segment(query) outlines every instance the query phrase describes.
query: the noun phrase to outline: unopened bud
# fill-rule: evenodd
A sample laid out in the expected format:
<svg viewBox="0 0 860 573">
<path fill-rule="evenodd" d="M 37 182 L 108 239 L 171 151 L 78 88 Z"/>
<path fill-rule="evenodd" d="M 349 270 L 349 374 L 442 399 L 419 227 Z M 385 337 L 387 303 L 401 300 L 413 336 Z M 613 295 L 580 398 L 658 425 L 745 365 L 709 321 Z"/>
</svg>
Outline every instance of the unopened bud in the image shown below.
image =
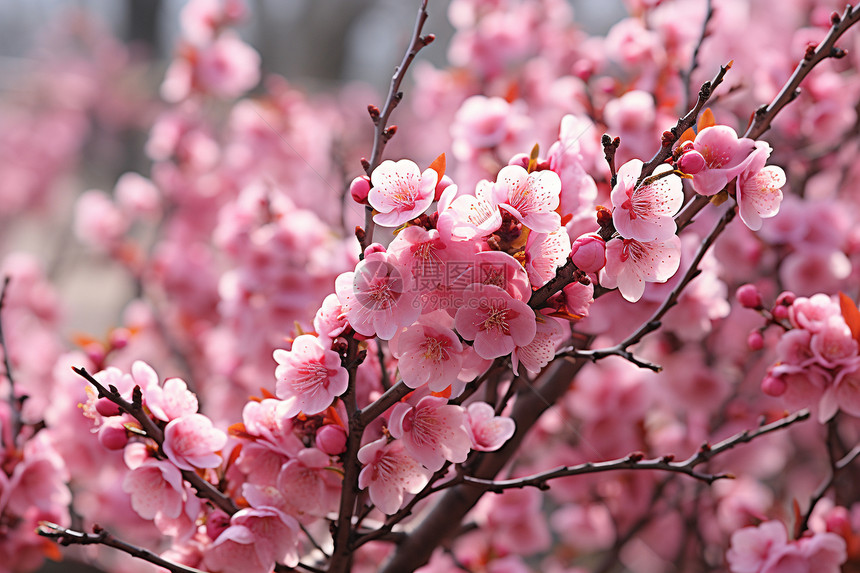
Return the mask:
<svg viewBox="0 0 860 573">
<path fill-rule="evenodd" d="M 99 428 L 98 435 L 98 439 L 102 446 L 110 450 L 120 450 L 124 448 L 128 442 L 128 435 L 120 419 L 108 421 Z"/>
<path fill-rule="evenodd" d="M 386 248 L 382 244 L 378 243 L 373 243 L 367 247 L 364 252 L 364 256 L 366 257 L 374 253 L 379 252 L 386 253 Z"/>
<path fill-rule="evenodd" d="M 747 343 L 750 350 L 754 351 L 758 351 L 763 349 L 764 345 L 764 339 L 762 334 L 758 330 L 754 330 L 749 333 L 747 340 Z"/>
<path fill-rule="evenodd" d="M 109 399 L 105 397 L 101 397 L 96 401 L 95 408 L 98 413 L 102 416 L 107 417 L 118 416 L 121 412 L 119 406 Z"/>
<path fill-rule="evenodd" d="M 357 177 L 351 182 L 349 190 L 353 200 L 358 204 L 367 205 L 368 203 L 368 195 L 371 187 L 369 178 L 366 175 Z"/>
<path fill-rule="evenodd" d="M 217 538 L 230 524 L 230 516 L 225 512 L 221 510 L 213 510 L 206 519 L 206 533 L 209 538 L 213 540 Z"/>
<path fill-rule="evenodd" d="M 789 317 L 788 307 L 782 305 L 776 304 L 772 310 L 772 314 L 774 319 L 780 321 L 788 319 Z"/>
<path fill-rule="evenodd" d="M 338 455 L 344 452 L 346 448 L 347 435 L 345 430 L 340 426 L 332 424 L 328 424 L 319 428 L 315 437 L 315 443 L 317 448 L 328 455 Z"/>
<path fill-rule="evenodd" d="M 737 301 L 745 308 L 754 309 L 760 309 L 762 306 L 762 297 L 757 287 L 751 284 L 744 284 L 737 289 L 736 294 Z"/>
<path fill-rule="evenodd" d="M 785 393 L 787 385 L 783 378 L 771 375 L 767 375 L 762 381 L 761 386 L 761 390 L 766 394 L 770 396 L 777 397 Z"/>
<path fill-rule="evenodd" d="M 590 233 L 579 236 L 572 244 L 570 257 L 573 263 L 580 269 L 586 272 L 593 273 L 597 272 L 604 267 L 606 263 L 605 252 L 605 243 L 601 237 L 595 233 Z"/>
<path fill-rule="evenodd" d="M 522 167 L 527 170 L 530 160 L 529 154 L 524 153 L 518 153 L 509 159 L 508 165 L 514 165 Z"/>
<path fill-rule="evenodd" d="M 795 301 L 797 297 L 796 294 L 790 291 L 784 291 L 778 295 L 774 305 L 787 306 L 791 306 Z"/>
<path fill-rule="evenodd" d="M 678 169 L 684 173 L 691 174 L 696 174 L 706 167 L 706 161 L 702 154 L 695 150 L 691 150 L 684 153 L 679 159 L 677 163 Z"/>
</svg>

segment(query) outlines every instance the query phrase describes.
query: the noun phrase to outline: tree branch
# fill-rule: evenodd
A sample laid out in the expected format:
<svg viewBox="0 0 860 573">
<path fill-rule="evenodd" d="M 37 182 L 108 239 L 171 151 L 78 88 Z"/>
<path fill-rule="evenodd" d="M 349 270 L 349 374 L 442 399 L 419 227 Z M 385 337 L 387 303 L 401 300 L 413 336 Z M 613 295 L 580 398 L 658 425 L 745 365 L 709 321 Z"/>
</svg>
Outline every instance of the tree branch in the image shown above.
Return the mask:
<svg viewBox="0 0 860 573">
<path fill-rule="evenodd" d="M 125 400 L 113 386 L 106 388 L 84 368 L 72 367 L 73 371 L 85 379 L 97 389 L 99 397 L 104 397 L 108 399 L 137 420 L 148 437 L 152 439 L 158 446 L 158 454 L 162 459 L 166 459 L 163 449 L 164 434 L 162 430 L 144 411 L 142 400 L 142 393 L 139 386 L 135 386 L 131 403 Z M 232 516 L 239 510 L 231 498 L 219 490 L 211 483 L 193 471 L 180 469 L 183 478 L 190 483 L 197 493 L 198 497 L 207 499 L 220 509 Z"/>
<path fill-rule="evenodd" d="M 422 36 L 423 27 L 428 17 L 427 6 L 429 0 L 421 0 L 410 44 L 400 64 L 396 69 L 391 81 L 388 94 L 384 105 L 381 111 L 375 106 L 369 106 L 368 109 L 375 128 L 375 136 L 371 155 L 369 160 L 363 160 L 363 166 L 367 175 L 371 176 L 372 172 L 381 162 L 382 154 L 386 144 L 396 132 L 396 126 L 387 127 L 388 120 L 394 110 L 403 98 L 403 92 L 399 89 L 409 67 L 421 49 L 433 42 L 436 37 L 432 34 Z M 373 209 L 369 205 L 365 209 L 365 226 L 363 239 L 361 243 L 362 259 L 364 250 L 372 241 L 374 228 L 373 215 Z"/>
<path fill-rule="evenodd" d="M 710 460 L 721 453 L 766 434 L 786 428 L 809 417 L 809 410 L 802 410 L 796 413 L 751 431 L 745 430 L 712 446 L 706 443 L 693 455 L 684 461 L 674 462 L 672 455 L 654 459 L 645 459 L 642 453 L 633 453 L 624 458 L 602 462 L 590 462 L 573 466 L 565 466 L 544 472 L 521 478 L 497 481 L 469 476 L 462 476 L 461 481 L 466 485 L 498 493 L 507 489 L 530 487 L 549 489 L 548 481 L 562 477 L 621 470 L 656 470 L 687 475 L 710 485 L 720 479 L 733 479 L 732 474 L 711 474 L 695 471 L 696 467 Z"/>
<path fill-rule="evenodd" d="M 7 398 L 9 405 L 11 434 L 9 447 L 14 449 L 17 436 L 21 427 L 21 410 L 23 403 L 23 398 L 20 399 L 15 396 L 15 386 L 9 349 L 5 339 L 3 327 L 2 312 L 4 305 L 9 284 L 11 280 L 11 276 L 5 276 L 0 291 L 0 349 L 3 353 L 3 358 L 4 372 L 9 384 L 9 393 Z M 2 441 L 2 431 L 0 431 L 0 441 Z"/>
<path fill-rule="evenodd" d="M 688 69 L 682 75 L 682 79 L 685 91 L 684 94 L 685 96 L 684 109 L 689 109 L 690 105 L 690 84 L 693 74 L 698 67 L 699 63 L 698 58 L 702 45 L 708 34 L 708 26 L 714 14 L 714 9 L 712 0 L 707 0 L 706 5 L 706 13 L 702 25 L 700 35 L 695 46 Z"/>
</svg>

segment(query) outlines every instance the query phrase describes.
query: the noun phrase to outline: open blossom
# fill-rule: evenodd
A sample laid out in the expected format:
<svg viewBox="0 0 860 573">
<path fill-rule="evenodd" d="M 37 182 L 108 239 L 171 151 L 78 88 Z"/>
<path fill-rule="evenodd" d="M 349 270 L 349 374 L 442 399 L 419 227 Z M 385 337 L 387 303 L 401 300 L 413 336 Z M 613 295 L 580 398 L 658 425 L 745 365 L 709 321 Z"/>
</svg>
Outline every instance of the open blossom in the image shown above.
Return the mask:
<svg viewBox="0 0 860 573">
<path fill-rule="evenodd" d="M 644 292 L 645 282 L 665 282 L 675 274 L 679 268 L 681 249 L 679 236 L 673 235 L 670 239 L 663 241 L 642 242 L 631 239 L 613 239 L 607 243 L 606 253 L 607 259 L 606 265 L 600 276 L 600 285 L 610 288 L 617 287 L 624 298 L 632 303 L 638 301 Z"/>
<path fill-rule="evenodd" d="M 565 263 L 571 252 L 571 244 L 569 235 L 563 227 L 550 234 L 531 232 L 527 240 L 525 254 L 525 267 L 533 288 L 542 286 L 555 276 L 557 269 Z"/>
<path fill-rule="evenodd" d="M 767 521 L 756 527 L 746 527 L 735 532 L 731 538 L 731 546 L 726 556 L 732 573 L 781 573 L 814 571 L 818 573 L 839 573 L 841 564 L 847 560 L 845 540 L 837 534 L 828 532 L 818 532 L 795 541 L 789 541 L 785 527 L 781 521 Z"/>
<path fill-rule="evenodd" d="M 336 294 L 348 321 L 355 331 L 366 336 L 376 335 L 385 340 L 390 340 L 399 328 L 411 325 L 420 316 L 421 308 L 417 301 L 412 274 L 402 274 L 398 269 L 392 256 L 384 251 L 373 251 L 366 255 L 364 260 L 358 263 L 354 272 L 340 274 L 335 281 Z"/>
<path fill-rule="evenodd" d="M 451 238 L 455 241 L 468 241 L 488 235 L 499 228 L 502 223 L 502 217 L 497 204 L 493 200 L 493 183 L 483 180 L 478 183 L 474 196 L 468 195 L 455 196 L 457 191 L 448 191 L 455 186 L 448 187 L 439 202 L 439 216 L 437 227 L 442 234 Z"/>
<path fill-rule="evenodd" d="M 337 510 L 341 487 L 341 477 L 337 471 L 332 471 L 332 463 L 328 455 L 315 448 L 305 448 L 299 452 L 297 456 L 283 465 L 277 477 L 278 490 L 282 493 L 288 513 L 299 515 L 304 514 L 322 516 Z"/>
<path fill-rule="evenodd" d="M 300 335 L 294 340 L 291 351 L 280 349 L 274 351 L 273 356 L 279 365 L 276 369 L 277 384 L 276 396 L 291 403 L 286 409 L 285 416 L 293 416 L 299 413 L 314 414 L 321 412 L 329 406 L 334 398 L 346 391 L 348 383 L 348 372 L 342 367 L 339 355 L 325 346 L 321 339 L 312 335 Z"/>
<path fill-rule="evenodd" d="M 146 392 L 146 400 L 147 406 L 155 417 L 166 422 L 190 414 L 196 413 L 198 409 L 198 403 L 196 395 L 187 389 L 187 384 L 179 378 L 170 378 L 164 381 L 163 387 L 157 385 L 149 387 Z"/>
<path fill-rule="evenodd" d="M 295 519 L 274 508 L 247 508 L 239 511 L 230 518 L 230 525 L 220 533 L 213 543 L 206 551 L 205 564 L 208 569 L 225 573 L 266 573 L 272 570 L 277 561 L 291 567 L 298 563 L 298 542 L 299 524 Z"/>
<path fill-rule="evenodd" d="M 368 195 L 369 204 L 379 213 L 374 216 L 374 222 L 380 226 L 397 227 L 423 213 L 433 203 L 438 174 L 434 169 L 427 169 L 422 173 L 414 162 L 405 159 L 396 162 L 389 160 L 382 162 L 371 174 L 372 187 Z"/>
<path fill-rule="evenodd" d="M 617 184 L 612 191 L 611 196 L 613 207 L 613 223 L 622 237 L 642 241 L 666 240 L 676 233 L 676 224 L 673 218 L 683 205 L 683 192 L 680 177 L 665 174 L 672 169 L 667 165 L 662 165 L 655 169 L 654 174 L 637 187 L 636 183 L 643 165 L 642 160 L 634 159 L 619 167 Z"/>
<path fill-rule="evenodd" d="M 561 182 L 559 176 L 551 171 L 543 171 L 528 173 L 523 167 L 516 165 L 507 165 L 499 171 L 492 193 L 493 202 L 503 209 L 507 210 L 520 222 L 534 231 L 545 233 L 552 233 L 560 227 L 560 217 L 556 210 L 559 204 L 559 197 L 561 190 Z"/>
<path fill-rule="evenodd" d="M 472 443 L 472 449 L 480 451 L 494 451 L 498 449 L 513 436 L 515 429 L 515 423 L 511 418 L 504 416 L 496 416 L 493 407 L 485 402 L 474 402 L 467 407 L 467 427 Z"/>
<path fill-rule="evenodd" d="M 213 426 L 211 420 L 202 414 L 192 414 L 175 419 L 168 423 L 164 431 L 163 449 L 169 460 L 181 469 L 192 470 L 199 468 L 214 468 L 220 466 L 221 458 L 217 452 L 227 444 L 227 434 Z"/>
<path fill-rule="evenodd" d="M 358 483 L 360 489 L 368 489 L 371 500 L 383 514 L 393 515 L 402 505 L 406 493 L 416 494 L 429 482 L 430 472 L 405 451 L 402 440 L 395 440 L 389 443 L 387 438 L 383 437 L 362 447 L 358 453 L 358 460 L 365 465 L 360 473 Z"/>
<path fill-rule="evenodd" d="M 463 362 L 463 346 L 456 334 L 450 327 L 453 321 L 444 312 L 425 315 L 416 324 L 397 334 L 392 340 L 390 346 L 393 356 L 398 359 L 398 367 L 404 383 L 411 388 L 417 388 L 428 383 L 431 391 L 439 392 L 456 382 Z"/>
<path fill-rule="evenodd" d="M 447 404 L 447 399 L 433 396 L 424 396 L 414 406 L 408 403 L 398 403 L 392 411 L 388 425 L 393 437 L 401 439 L 407 453 L 431 471 L 439 471 L 446 460 L 456 463 L 465 461 L 470 450 L 471 441 L 466 428 L 465 412 L 461 406 Z"/>
<path fill-rule="evenodd" d="M 786 177 L 784 172 L 779 166 L 764 166 L 771 150 L 769 145 L 765 142 L 756 142 L 756 147 L 744 168 L 738 175 L 736 186 L 736 195 L 740 219 L 752 230 L 759 230 L 762 225 L 762 218 L 768 218 L 776 215 L 783 197 L 781 187 L 785 185 Z"/>
<path fill-rule="evenodd" d="M 525 303 L 515 299 L 502 288 L 492 285 L 474 285 L 471 298 L 467 299 L 465 306 L 458 309 L 455 318 L 455 328 L 463 338 L 474 341 L 473 347 L 476 353 L 483 358 L 489 359 L 507 355 L 517 346 L 524 346 L 531 342 L 535 335 L 536 327 L 534 311 Z"/>
<path fill-rule="evenodd" d="M 704 169 L 693 175 L 692 186 L 697 193 L 707 196 L 714 195 L 724 188 L 743 168 L 742 164 L 753 150 L 754 144 L 753 140 L 745 138 L 739 139 L 736 133 L 732 128 L 722 125 L 716 125 L 704 129 L 698 133 L 693 143 L 693 149 L 703 156 L 706 164 Z"/>
<path fill-rule="evenodd" d="M 514 373 L 517 374 L 519 365 L 524 366 L 531 374 L 536 374 L 554 358 L 557 345 L 564 339 L 564 329 L 556 318 L 539 316 L 536 325 L 536 333 L 531 342 L 524 346 L 515 348 L 512 354 L 512 364 Z"/>
<path fill-rule="evenodd" d="M 143 519 L 154 519 L 159 512 L 170 518 L 177 518 L 182 510 L 184 497 L 182 476 L 178 468 L 173 464 L 167 461 L 152 459 L 148 459 L 128 473 L 123 482 L 123 490 L 130 494 L 132 507 Z"/>
</svg>

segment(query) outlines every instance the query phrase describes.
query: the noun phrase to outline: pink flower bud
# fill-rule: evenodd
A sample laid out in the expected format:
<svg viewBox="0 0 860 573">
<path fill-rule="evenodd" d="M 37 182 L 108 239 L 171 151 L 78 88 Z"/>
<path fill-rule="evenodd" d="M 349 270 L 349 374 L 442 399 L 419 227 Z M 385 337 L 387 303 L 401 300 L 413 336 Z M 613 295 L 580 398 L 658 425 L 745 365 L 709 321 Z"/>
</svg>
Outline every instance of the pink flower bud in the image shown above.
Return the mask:
<svg viewBox="0 0 860 573">
<path fill-rule="evenodd" d="M 747 343 L 750 350 L 757 351 L 763 349 L 764 345 L 764 340 L 762 334 L 758 330 L 754 330 L 749 333 L 747 340 Z"/>
<path fill-rule="evenodd" d="M 434 194 L 434 201 L 439 201 L 444 190 L 448 187 L 453 184 L 453 180 L 445 174 L 439 181 L 436 186 Z"/>
<path fill-rule="evenodd" d="M 119 415 L 121 412 L 120 408 L 113 402 L 105 397 L 97 399 L 95 406 L 97 412 L 104 417 L 110 417 Z"/>
<path fill-rule="evenodd" d="M 367 205 L 368 203 L 368 197 L 370 189 L 370 179 L 365 175 L 354 178 L 350 185 L 350 194 L 355 202 L 360 204 Z"/>
<path fill-rule="evenodd" d="M 836 533 L 842 535 L 847 532 L 849 534 L 852 530 L 851 520 L 847 509 L 840 506 L 838 506 L 833 508 L 825 518 L 825 526 L 827 531 Z"/>
<path fill-rule="evenodd" d="M 131 332 L 125 328 L 117 328 L 110 331 L 109 341 L 112 349 L 122 349 L 127 345 L 132 336 Z"/>
<path fill-rule="evenodd" d="M 530 156 L 525 153 L 519 153 L 510 158 L 508 165 L 514 165 L 522 167 L 527 170 L 530 160 Z"/>
<path fill-rule="evenodd" d="M 124 448 L 128 442 L 128 436 L 126 431 L 122 424 L 121 420 L 117 420 L 118 423 L 105 423 L 99 428 L 98 439 L 102 446 L 110 450 L 120 450 Z"/>
<path fill-rule="evenodd" d="M 315 443 L 318 449 L 329 455 L 337 455 L 343 453 L 346 449 L 347 434 L 344 429 L 340 426 L 332 424 L 328 424 L 319 428 L 316 434 Z"/>
<path fill-rule="evenodd" d="M 779 294 L 776 300 L 775 305 L 788 306 L 792 305 L 796 299 L 796 294 L 790 291 L 784 291 Z"/>
<path fill-rule="evenodd" d="M 758 309 L 762 307 L 762 297 L 757 287 L 751 284 L 744 284 L 737 289 L 736 293 L 736 297 L 739 303 L 745 308 L 754 309 Z"/>
<path fill-rule="evenodd" d="M 771 375 L 767 375 L 762 381 L 761 386 L 762 391 L 769 396 L 778 397 L 785 393 L 787 386 L 786 382 L 782 378 Z"/>
<path fill-rule="evenodd" d="M 702 154 L 694 150 L 685 152 L 678 160 L 677 166 L 680 171 L 689 174 L 696 174 L 706 167 L 706 161 Z"/>
<path fill-rule="evenodd" d="M 378 252 L 385 253 L 387 252 L 385 247 L 379 243 L 373 243 L 366 248 L 364 253 L 365 257 L 367 257 L 372 254 Z"/>
<path fill-rule="evenodd" d="M 775 320 L 784 320 L 788 319 L 789 314 L 787 306 L 777 304 L 772 310 L 772 314 Z"/>
<path fill-rule="evenodd" d="M 605 251 L 605 243 L 601 237 L 595 233 L 590 233 L 579 236 L 573 243 L 571 249 L 571 259 L 576 266 L 583 271 L 592 273 L 598 271 L 605 266 L 606 262 Z"/>
</svg>

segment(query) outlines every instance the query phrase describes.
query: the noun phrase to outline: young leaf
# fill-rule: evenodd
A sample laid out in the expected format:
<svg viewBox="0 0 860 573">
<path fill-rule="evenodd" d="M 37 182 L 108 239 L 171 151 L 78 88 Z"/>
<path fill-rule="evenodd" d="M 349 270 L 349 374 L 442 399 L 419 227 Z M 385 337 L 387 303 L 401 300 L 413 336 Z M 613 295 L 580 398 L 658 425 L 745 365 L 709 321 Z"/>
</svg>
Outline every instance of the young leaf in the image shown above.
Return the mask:
<svg viewBox="0 0 860 573">
<path fill-rule="evenodd" d="M 445 153 L 441 153 L 430 165 L 429 168 L 435 170 L 438 176 L 437 181 L 441 181 L 442 177 L 445 175 L 446 167 L 446 158 Z"/>
<path fill-rule="evenodd" d="M 860 342 L 860 311 L 854 302 L 846 295 L 840 291 L 839 296 L 840 306 L 843 317 L 851 332 L 854 339 Z"/>
</svg>

